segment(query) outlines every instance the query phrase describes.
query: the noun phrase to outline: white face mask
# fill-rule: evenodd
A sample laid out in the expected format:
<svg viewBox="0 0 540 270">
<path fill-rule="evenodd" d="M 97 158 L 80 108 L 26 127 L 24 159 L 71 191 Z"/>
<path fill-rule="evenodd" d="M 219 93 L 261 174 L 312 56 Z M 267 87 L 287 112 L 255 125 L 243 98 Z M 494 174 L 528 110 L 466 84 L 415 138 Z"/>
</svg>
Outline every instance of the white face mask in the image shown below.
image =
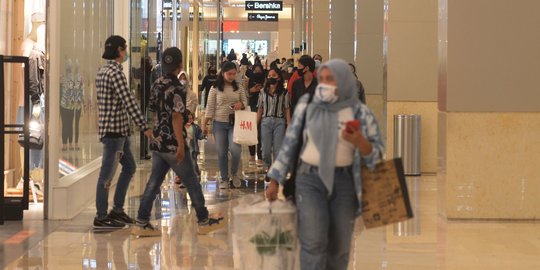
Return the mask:
<svg viewBox="0 0 540 270">
<path fill-rule="evenodd" d="M 336 86 L 331 85 L 322 83 L 319 83 L 315 91 L 315 95 L 323 102 L 328 103 L 335 103 L 338 99 L 339 98 L 336 94 Z"/>
<path fill-rule="evenodd" d="M 188 82 L 187 80 L 180 80 L 180 83 L 185 86 L 189 83 Z"/>
</svg>

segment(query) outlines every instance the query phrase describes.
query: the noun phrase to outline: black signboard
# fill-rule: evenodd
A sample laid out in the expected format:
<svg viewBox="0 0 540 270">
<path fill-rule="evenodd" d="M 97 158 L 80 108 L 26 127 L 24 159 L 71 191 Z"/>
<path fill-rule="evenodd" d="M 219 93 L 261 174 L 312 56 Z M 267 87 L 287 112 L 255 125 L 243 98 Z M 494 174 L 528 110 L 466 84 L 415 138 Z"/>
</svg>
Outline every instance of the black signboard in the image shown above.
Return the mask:
<svg viewBox="0 0 540 270">
<path fill-rule="evenodd" d="M 256 21 L 273 22 L 277 22 L 278 20 L 278 14 L 276 13 L 248 13 L 248 21 Z"/>
<path fill-rule="evenodd" d="M 245 10 L 254 11 L 282 11 L 283 9 L 283 1 L 245 1 Z"/>
</svg>

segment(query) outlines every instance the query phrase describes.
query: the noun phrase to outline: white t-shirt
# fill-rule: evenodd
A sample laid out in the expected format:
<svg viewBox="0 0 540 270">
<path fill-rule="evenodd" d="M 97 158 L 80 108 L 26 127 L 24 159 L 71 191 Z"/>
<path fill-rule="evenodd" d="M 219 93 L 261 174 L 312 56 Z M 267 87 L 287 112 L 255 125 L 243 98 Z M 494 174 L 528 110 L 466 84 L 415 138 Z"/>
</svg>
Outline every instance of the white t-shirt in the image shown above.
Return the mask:
<svg viewBox="0 0 540 270">
<path fill-rule="evenodd" d="M 336 147 L 336 154 L 335 167 L 344 167 L 352 165 L 353 161 L 355 146 L 349 142 L 343 139 L 342 134 L 343 129 L 345 129 L 346 125 L 345 123 L 349 121 L 354 120 L 352 108 L 344 108 L 338 112 L 338 122 L 339 120 L 338 129 L 338 139 Z M 309 131 L 307 133 L 307 143 L 305 148 L 301 156 L 302 161 L 313 166 L 320 166 L 320 154 L 316 146 L 311 139 L 311 135 Z"/>
<path fill-rule="evenodd" d="M 193 139 L 193 125 L 188 126 L 190 127 L 186 127 L 187 136 L 186 137 L 186 141 L 188 145 L 188 148 L 192 151 L 193 151 L 192 147 L 191 142 Z"/>
</svg>

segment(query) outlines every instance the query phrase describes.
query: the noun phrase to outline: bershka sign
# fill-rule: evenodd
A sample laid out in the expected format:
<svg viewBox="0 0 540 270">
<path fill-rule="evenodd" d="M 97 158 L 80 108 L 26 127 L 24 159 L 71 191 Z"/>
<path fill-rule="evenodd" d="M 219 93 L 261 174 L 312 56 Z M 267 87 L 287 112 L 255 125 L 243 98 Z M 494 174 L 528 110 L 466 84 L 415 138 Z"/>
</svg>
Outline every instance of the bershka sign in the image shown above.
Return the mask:
<svg viewBox="0 0 540 270">
<path fill-rule="evenodd" d="M 254 11 L 282 11 L 283 9 L 283 1 L 245 1 L 245 10 Z"/>
<path fill-rule="evenodd" d="M 258 21 L 273 22 L 277 22 L 278 20 L 278 14 L 276 13 L 248 13 L 248 21 Z"/>
</svg>

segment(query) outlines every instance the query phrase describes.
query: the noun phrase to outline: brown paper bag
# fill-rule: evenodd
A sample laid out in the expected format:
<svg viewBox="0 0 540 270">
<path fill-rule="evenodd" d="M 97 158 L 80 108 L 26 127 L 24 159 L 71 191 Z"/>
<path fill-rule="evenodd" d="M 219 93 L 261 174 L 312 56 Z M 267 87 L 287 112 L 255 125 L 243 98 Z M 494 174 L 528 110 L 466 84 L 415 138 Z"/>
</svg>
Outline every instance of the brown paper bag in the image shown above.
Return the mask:
<svg viewBox="0 0 540 270">
<path fill-rule="evenodd" d="M 370 171 L 367 167 L 362 168 L 362 217 L 365 225 L 368 229 L 404 221 L 413 217 L 412 209 L 410 203 L 408 191 L 405 179 L 402 161 L 399 157 L 395 159 L 388 160 L 377 165 L 374 171 Z"/>
</svg>

